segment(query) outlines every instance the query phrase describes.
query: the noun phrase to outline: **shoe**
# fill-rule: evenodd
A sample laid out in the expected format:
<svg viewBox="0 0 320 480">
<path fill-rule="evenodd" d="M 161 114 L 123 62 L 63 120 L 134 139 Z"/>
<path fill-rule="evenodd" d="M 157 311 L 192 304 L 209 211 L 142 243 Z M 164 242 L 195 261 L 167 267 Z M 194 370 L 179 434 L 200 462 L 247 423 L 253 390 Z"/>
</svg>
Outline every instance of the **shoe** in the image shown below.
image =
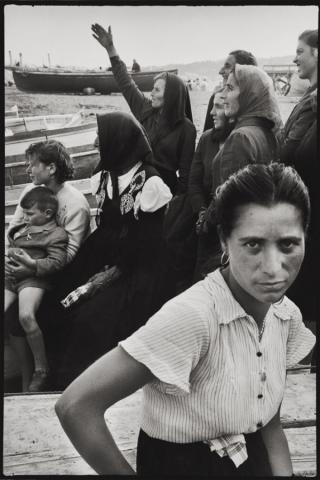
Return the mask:
<svg viewBox="0 0 320 480">
<path fill-rule="evenodd" d="M 46 388 L 48 380 L 49 372 L 46 370 L 36 370 L 33 374 L 28 390 L 30 392 L 37 392 L 44 391 Z"/>
</svg>

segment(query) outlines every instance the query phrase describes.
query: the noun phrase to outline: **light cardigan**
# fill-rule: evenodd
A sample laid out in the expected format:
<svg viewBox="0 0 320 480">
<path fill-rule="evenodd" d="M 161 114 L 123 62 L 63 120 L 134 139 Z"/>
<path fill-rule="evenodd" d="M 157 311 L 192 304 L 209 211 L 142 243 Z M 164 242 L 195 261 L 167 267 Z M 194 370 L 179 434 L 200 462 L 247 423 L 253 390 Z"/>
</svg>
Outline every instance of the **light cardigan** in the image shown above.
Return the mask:
<svg viewBox="0 0 320 480">
<path fill-rule="evenodd" d="M 68 235 L 67 256 L 67 264 L 71 261 L 76 254 L 81 244 L 90 233 L 90 208 L 88 203 L 83 194 L 69 183 L 65 182 L 60 190 L 56 194 L 58 201 L 58 211 L 56 216 L 57 224 L 65 229 Z M 20 197 L 19 202 L 8 228 L 8 232 L 15 226 L 24 222 L 23 211 L 20 205 L 20 202 L 23 196 L 35 186 L 32 182 L 23 191 Z"/>
<path fill-rule="evenodd" d="M 141 428 L 151 437 L 177 443 L 187 443 L 201 441 L 209 442 L 220 437 L 225 441 L 217 442 L 216 450 L 241 442 L 239 435 L 257 431 L 274 417 L 284 396 L 286 368 L 298 362 L 308 354 L 315 342 L 315 337 L 303 324 L 299 309 L 286 297 L 278 304 L 271 305 L 265 320 L 265 329 L 260 342 L 257 324 L 244 310 L 234 298 L 220 271 L 216 270 L 201 281 L 167 303 L 142 327 L 119 345 L 134 358 L 148 367 L 156 378 L 144 387 Z"/>
</svg>

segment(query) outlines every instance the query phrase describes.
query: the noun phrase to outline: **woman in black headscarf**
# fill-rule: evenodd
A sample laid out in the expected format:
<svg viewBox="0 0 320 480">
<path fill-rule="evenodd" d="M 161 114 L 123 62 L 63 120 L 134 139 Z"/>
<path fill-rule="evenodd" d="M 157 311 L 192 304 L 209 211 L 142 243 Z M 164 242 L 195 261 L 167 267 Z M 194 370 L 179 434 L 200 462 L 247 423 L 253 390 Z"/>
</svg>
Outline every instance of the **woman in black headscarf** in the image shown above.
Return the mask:
<svg viewBox="0 0 320 480">
<path fill-rule="evenodd" d="M 119 57 L 113 43 L 113 39 L 110 26 L 107 30 L 95 23 L 92 28 L 94 38 L 107 50 L 111 63 L 114 77 L 132 112 L 146 130 L 154 155 L 154 163 L 159 173 L 173 194 L 183 193 L 187 191 L 188 177 L 195 146 L 196 130 L 192 122 L 192 115 L 188 89 L 182 80 L 176 75 L 168 72 L 164 72 L 155 77 L 153 89 L 151 93 L 151 100 L 146 98 L 129 75 L 125 64 Z"/>
<path fill-rule="evenodd" d="M 117 345 L 118 341 L 129 335 L 142 325 L 168 299 L 169 287 L 166 272 L 166 264 L 162 236 L 162 225 L 165 206 L 173 196 L 151 163 L 152 157 L 151 149 L 143 128 L 131 114 L 116 112 L 97 116 L 99 145 L 101 160 L 96 170 L 98 181 L 97 195 L 99 206 L 97 221 L 97 228 L 88 238 L 80 249 L 74 261 L 64 273 L 58 296 L 64 307 L 60 312 L 64 325 L 63 336 L 60 340 L 60 349 L 62 353 L 56 373 L 56 388 L 63 388 L 84 369 L 101 355 Z"/>
</svg>

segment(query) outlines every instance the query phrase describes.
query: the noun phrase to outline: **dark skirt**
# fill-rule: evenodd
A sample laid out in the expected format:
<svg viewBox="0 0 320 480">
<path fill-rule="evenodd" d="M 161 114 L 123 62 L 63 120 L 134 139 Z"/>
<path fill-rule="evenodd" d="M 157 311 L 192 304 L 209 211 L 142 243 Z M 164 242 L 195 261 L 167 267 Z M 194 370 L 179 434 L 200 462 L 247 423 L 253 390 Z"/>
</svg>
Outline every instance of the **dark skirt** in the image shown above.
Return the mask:
<svg viewBox="0 0 320 480">
<path fill-rule="evenodd" d="M 237 468 L 228 456 L 220 457 L 216 452 L 211 452 L 208 445 L 202 442 L 189 443 L 185 444 L 169 442 L 149 437 L 144 431 L 140 430 L 138 441 L 137 454 L 137 470 L 138 476 L 149 476 L 149 478 L 162 478 L 166 476 L 193 476 L 197 479 L 199 476 L 222 477 L 234 476 L 237 477 L 267 477 L 272 475 L 267 452 L 260 431 L 250 434 L 244 435 L 246 440 L 248 459 L 241 465 Z"/>
</svg>

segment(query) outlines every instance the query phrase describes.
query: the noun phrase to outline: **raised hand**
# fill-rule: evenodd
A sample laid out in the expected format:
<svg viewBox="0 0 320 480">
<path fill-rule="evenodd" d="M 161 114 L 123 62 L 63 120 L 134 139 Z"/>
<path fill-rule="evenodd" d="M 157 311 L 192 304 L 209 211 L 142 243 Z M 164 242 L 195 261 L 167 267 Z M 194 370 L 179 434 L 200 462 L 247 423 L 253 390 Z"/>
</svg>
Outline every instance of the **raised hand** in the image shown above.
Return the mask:
<svg viewBox="0 0 320 480">
<path fill-rule="evenodd" d="M 113 39 L 112 35 L 111 26 L 108 27 L 108 30 L 106 30 L 101 26 L 96 23 L 91 25 L 91 29 L 93 33 L 93 37 L 105 48 L 107 49 L 113 46 Z"/>
</svg>

